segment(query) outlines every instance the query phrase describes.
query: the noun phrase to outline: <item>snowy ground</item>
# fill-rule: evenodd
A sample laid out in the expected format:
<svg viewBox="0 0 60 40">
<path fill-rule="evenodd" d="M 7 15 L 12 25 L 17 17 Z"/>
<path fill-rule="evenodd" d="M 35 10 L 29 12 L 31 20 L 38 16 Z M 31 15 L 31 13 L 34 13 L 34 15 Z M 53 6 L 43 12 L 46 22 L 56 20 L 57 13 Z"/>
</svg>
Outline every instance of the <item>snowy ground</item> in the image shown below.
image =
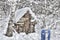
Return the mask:
<svg viewBox="0 0 60 40">
<path fill-rule="evenodd" d="M 39 33 L 35 32 L 36 33 L 30 33 L 26 35 L 27 34 L 23 33 L 18 34 L 16 33 L 12 33 L 15 34 L 11 37 L 8 37 L 1 33 L 0 34 L 0 40 L 39 40 L 40 38 L 38 37 L 40 37 Z"/>
<path fill-rule="evenodd" d="M 24 33 L 20 33 L 22 34 L 14 34 L 16 35 L 12 37 L 8 37 L 1 35 L 0 36 L 0 40 L 29 40 L 27 39 L 32 40 L 39 40 L 39 35 L 36 33 L 32 33 L 27 35 Z"/>
</svg>

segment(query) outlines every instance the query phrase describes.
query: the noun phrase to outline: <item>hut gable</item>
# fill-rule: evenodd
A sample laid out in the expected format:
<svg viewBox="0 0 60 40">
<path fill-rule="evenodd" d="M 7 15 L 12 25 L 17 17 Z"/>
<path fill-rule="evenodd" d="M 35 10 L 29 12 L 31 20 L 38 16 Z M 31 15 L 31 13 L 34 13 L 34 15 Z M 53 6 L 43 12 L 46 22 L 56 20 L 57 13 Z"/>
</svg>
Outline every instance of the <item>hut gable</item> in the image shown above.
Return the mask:
<svg viewBox="0 0 60 40">
<path fill-rule="evenodd" d="M 19 34 L 20 32 L 31 33 L 34 32 L 34 26 L 32 27 L 32 22 L 31 22 L 31 14 L 29 13 L 29 11 L 26 12 L 25 15 L 24 15 L 19 19 L 19 21 L 17 21 L 17 23 L 15 25 L 17 25 L 15 26 L 16 30 Z M 34 25 L 35 25 L 35 24 Z"/>
</svg>

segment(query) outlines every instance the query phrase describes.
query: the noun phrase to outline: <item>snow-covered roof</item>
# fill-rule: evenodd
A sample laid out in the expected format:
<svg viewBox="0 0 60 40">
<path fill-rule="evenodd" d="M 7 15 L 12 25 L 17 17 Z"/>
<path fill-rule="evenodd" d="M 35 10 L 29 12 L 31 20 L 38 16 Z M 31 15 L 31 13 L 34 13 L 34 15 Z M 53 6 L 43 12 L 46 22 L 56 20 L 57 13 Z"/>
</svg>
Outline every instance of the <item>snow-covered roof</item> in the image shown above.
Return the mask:
<svg viewBox="0 0 60 40">
<path fill-rule="evenodd" d="M 15 16 L 13 20 L 14 20 L 14 24 L 15 23 L 19 21 L 20 18 L 21 20 L 21 17 L 25 15 L 28 10 L 29 12 L 30 13 L 32 17 L 34 17 L 35 20 L 36 18 L 35 13 L 33 13 L 31 9 L 28 7 L 24 7 L 26 8 L 19 9 L 15 12 Z"/>
</svg>

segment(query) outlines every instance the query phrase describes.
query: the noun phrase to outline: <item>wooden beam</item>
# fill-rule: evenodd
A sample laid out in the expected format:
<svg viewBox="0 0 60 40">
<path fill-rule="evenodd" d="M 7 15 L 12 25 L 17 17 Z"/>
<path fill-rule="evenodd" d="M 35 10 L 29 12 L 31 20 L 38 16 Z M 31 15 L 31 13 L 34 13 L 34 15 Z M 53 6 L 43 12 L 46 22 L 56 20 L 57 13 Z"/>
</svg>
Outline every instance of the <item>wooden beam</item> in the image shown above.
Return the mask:
<svg viewBox="0 0 60 40">
<path fill-rule="evenodd" d="M 18 24 L 25 24 L 23 23 L 15 23 Z"/>
</svg>

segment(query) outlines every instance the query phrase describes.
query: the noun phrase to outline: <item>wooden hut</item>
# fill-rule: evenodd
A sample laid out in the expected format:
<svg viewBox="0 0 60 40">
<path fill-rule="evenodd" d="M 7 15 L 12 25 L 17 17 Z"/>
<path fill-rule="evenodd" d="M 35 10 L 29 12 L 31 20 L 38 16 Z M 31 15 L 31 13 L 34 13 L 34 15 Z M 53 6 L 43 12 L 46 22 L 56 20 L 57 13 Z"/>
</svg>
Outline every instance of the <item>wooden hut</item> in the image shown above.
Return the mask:
<svg viewBox="0 0 60 40">
<path fill-rule="evenodd" d="M 30 8 L 26 7 L 26 8 L 22 8 L 22 9 L 20 9 L 15 12 L 15 16 L 13 20 L 13 24 L 14 24 L 14 26 L 12 26 L 16 30 L 17 33 L 25 32 L 26 34 L 35 32 L 35 24 L 36 24 L 36 21 L 35 21 L 35 14 L 33 13 Z M 11 30 L 10 26 L 9 29 L 7 30 L 7 33 L 8 35 L 7 36 L 9 36 L 11 34 L 12 35 L 12 31 L 10 31 L 10 34 L 9 33 L 8 31 L 9 31 L 9 29 Z M 32 21 L 33 20 L 33 21 Z M 11 26 L 11 25 L 10 25 Z"/>
</svg>

